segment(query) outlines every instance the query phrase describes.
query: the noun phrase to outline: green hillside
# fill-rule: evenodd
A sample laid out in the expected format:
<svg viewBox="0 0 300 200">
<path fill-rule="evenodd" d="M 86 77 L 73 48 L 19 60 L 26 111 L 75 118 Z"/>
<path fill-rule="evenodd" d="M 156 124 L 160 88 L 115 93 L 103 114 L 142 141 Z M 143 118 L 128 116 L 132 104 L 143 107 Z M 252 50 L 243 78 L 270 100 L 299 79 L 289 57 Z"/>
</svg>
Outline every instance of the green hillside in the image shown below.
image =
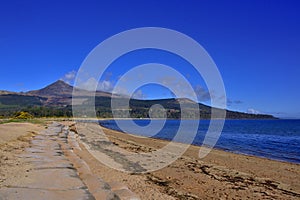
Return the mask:
<svg viewBox="0 0 300 200">
<path fill-rule="evenodd" d="M 72 117 L 72 95 L 73 87 L 61 81 L 58 81 L 40 90 L 30 91 L 26 93 L 18 93 L 4 94 L 0 95 L 0 117 L 10 117 L 14 116 L 16 112 L 25 111 L 36 117 Z M 119 106 L 114 111 L 118 113 L 118 117 L 127 117 L 126 113 L 130 112 L 130 117 L 137 118 L 148 118 L 150 109 L 158 118 L 166 116 L 168 118 L 181 118 L 180 102 L 185 105 L 188 111 L 185 115 L 189 118 L 211 118 L 211 107 L 200 103 L 198 104 L 200 112 L 200 117 L 192 106 L 195 103 L 188 99 L 178 99 L 172 98 L 168 99 L 148 100 L 144 100 L 130 99 L 128 109 L 125 102 L 128 102 L 128 98 L 119 95 L 115 100 Z M 98 91 L 95 100 L 95 107 L 97 116 L 103 118 L 109 118 L 113 117 L 111 107 L 111 94 Z M 93 105 L 92 97 L 90 92 L 81 90 L 83 95 L 76 98 L 82 102 L 74 106 L 78 107 L 76 116 L 93 116 L 86 113 L 94 106 L 85 106 L 88 105 Z M 227 110 L 226 114 L 226 118 L 231 119 L 276 119 L 271 115 L 251 114 L 232 111 Z M 156 104 L 160 105 L 165 109 L 165 113 L 159 110 L 154 111 L 150 107 Z M 93 109 L 89 112 L 93 113 Z"/>
</svg>

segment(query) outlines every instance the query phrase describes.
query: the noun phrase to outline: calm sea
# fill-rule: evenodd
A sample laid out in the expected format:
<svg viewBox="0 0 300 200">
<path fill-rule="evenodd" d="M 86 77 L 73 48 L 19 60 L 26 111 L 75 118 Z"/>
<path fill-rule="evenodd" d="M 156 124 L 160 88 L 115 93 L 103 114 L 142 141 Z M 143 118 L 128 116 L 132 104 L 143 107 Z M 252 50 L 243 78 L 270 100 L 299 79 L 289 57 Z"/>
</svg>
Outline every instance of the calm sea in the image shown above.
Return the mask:
<svg viewBox="0 0 300 200">
<path fill-rule="evenodd" d="M 272 159 L 296 163 L 300 163 L 300 120 L 226 120 L 223 130 L 215 148 L 221 149 L 232 152 L 269 158 Z M 167 120 L 162 130 L 152 137 L 167 140 L 171 140 L 176 133 L 180 124 L 180 120 Z M 195 145 L 201 145 L 208 128 L 209 120 L 200 120 L 198 131 L 193 143 Z M 105 120 L 98 123 L 103 126 L 112 129 L 121 131 L 114 120 Z M 135 123 L 140 126 L 145 126 L 149 124 L 150 120 L 134 120 Z M 128 125 L 126 132 L 143 136 L 143 133 L 130 128 L 130 125 Z"/>
</svg>

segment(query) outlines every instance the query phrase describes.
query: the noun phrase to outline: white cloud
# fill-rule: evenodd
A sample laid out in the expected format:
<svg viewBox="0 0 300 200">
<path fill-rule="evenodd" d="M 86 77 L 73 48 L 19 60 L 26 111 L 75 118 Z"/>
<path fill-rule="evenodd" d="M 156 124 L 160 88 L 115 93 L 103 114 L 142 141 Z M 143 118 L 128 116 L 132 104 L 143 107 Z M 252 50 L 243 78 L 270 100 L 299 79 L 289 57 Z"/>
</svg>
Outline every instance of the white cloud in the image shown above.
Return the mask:
<svg viewBox="0 0 300 200">
<path fill-rule="evenodd" d="M 89 78 L 87 81 L 83 82 L 82 82 L 77 86 L 80 88 L 86 90 L 93 91 L 97 90 L 107 92 L 111 92 L 113 89 L 113 83 L 110 81 L 106 80 L 98 82 L 95 78 Z"/>
<path fill-rule="evenodd" d="M 74 80 L 75 80 L 76 74 L 77 72 L 74 70 L 73 70 L 69 72 L 64 75 L 61 79 L 62 80 L 67 83 L 69 84 L 73 84 Z"/>
<path fill-rule="evenodd" d="M 252 114 L 260 114 L 260 111 L 256 110 L 252 108 L 249 108 L 247 111 L 247 113 Z"/>
<path fill-rule="evenodd" d="M 119 85 L 116 87 L 114 87 L 112 92 L 113 94 L 124 95 L 128 96 L 129 94 L 128 90 L 126 88 L 122 87 Z"/>
<path fill-rule="evenodd" d="M 141 91 L 143 90 L 137 90 L 137 92 L 136 90 L 132 96 L 132 98 L 137 99 L 145 99 L 146 97 L 146 95 Z"/>
<path fill-rule="evenodd" d="M 95 91 L 98 85 L 98 81 L 94 78 L 89 78 L 87 81 L 83 82 L 80 83 L 77 87 L 81 88 L 82 89 L 91 91 Z"/>
<path fill-rule="evenodd" d="M 111 92 L 113 89 L 113 85 L 111 81 L 105 80 L 103 81 L 101 81 L 98 83 L 97 90 L 108 92 Z"/>
</svg>

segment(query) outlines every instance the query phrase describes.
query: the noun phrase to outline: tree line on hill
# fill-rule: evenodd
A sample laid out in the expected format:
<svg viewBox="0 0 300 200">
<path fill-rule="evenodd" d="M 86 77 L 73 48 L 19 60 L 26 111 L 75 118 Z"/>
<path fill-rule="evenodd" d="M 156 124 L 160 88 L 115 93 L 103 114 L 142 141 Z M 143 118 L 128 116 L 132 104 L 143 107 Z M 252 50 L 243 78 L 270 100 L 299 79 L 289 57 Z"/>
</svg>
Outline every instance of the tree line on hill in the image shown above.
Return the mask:
<svg viewBox="0 0 300 200">
<path fill-rule="evenodd" d="M 70 102 L 71 97 L 55 100 L 53 97 L 51 106 L 44 103 L 48 100 L 46 97 L 30 96 L 14 94 L 9 95 L 0 95 L 0 118 L 7 118 L 14 117 L 19 112 L 26 112 L 35 117 L 72 117 L 73 115 L 71 103 L 64 105 L 65 102 Z M 181 113 L 180 100 L 189 108 L 190 100 L 186 99 L 173 99 L 144 100 L 130 99 L 129 102 L 129 110 L 123 102 L 127 102 L 129 100 L 125 98 L 118 98 L 117 100 L 123 104 L 124 104 L 122 108 L 114 111 L 118 113 L 118 117 L 122 118 L 127 117 L 127 113 L 129 112 L 131 118 L 149 118 L 149 112 L 152 106 L 158 104 L 162 106 L 166 112 L 158 111 L 153 115 L 157 118 L 162 118 L 166 117 L 172 119 L 177 119 L 181 118 Z M 85 105 L 95 105 L 95 111 L 91 110 L 92 113 L 96 112 L 96 116 L 100 118 L 112 118 L 113 116 L 111 108 L 111 97 L 103 96 L 95 97 L 95 104 L 93 104 L 92 98 L 86 100 Z M 227 110 L 226 114 L 226 118 L 231 119 L 275 119 L 272 115 L 252 114 L 231 111 Z M 199 103 L 200 117 L 192 106 L 186 114 L 187 118 L 198 119 L 209 119 L 211 116 L 211 107 L 203 104 Z M 85 113 L 87 113 L 86 106 L 81 109 L 76 109 L 81 113 L 77 113 L 76 116 L 86 117 L 93 116 Z M 87 109 L 94 108 L 92 107 Z"/>
</svg>

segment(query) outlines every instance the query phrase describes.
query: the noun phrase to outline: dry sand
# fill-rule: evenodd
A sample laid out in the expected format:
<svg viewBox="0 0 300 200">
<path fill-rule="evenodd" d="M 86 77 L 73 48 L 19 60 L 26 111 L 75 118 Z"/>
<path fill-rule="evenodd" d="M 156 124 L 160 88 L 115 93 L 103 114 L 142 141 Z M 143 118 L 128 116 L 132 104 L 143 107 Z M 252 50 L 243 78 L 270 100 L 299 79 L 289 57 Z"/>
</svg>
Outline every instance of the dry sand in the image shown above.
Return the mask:
<svg viewBox="0 0 300 200">
<path fill-rule="evenodd" d="M 0 125 L 0 145 L 2 145 L 2 144 L 16 140 L 21 136 L 25 136 L 33 132 L 37 132 L 41 130 L 43 126 L 30 123 L 6 123 Z"/>
<path fill-rule="evenodd" d="M 44 129 L 45 126 L 28 123 L 9 123 L 5 124 L 0 124 L 0 167 L 0 187 L 9 184 L 13 184 L 19 181 L 22 177 L 26 176 L 27 171 L 30 169 L 30 164 L 26 163 L 20 158 L 17 156 L 21 153 L 24 152 L 25 148 L 29 146 L 29 142 L 35 134 L 36 135 L 40 130 Z"/>
</svg>

